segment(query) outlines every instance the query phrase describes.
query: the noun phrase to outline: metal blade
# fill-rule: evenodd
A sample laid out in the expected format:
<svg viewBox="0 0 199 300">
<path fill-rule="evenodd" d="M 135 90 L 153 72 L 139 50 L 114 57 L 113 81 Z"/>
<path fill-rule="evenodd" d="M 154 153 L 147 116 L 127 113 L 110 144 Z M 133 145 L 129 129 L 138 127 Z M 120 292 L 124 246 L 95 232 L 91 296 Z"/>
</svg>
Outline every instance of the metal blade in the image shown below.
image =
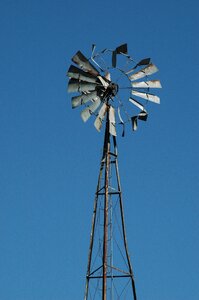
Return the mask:
<svg viewBox="0 0 199 300">
<path fill-rule="evenodd" d="M 138 116 L 138 119 L 144 121 L 146 121 L 148 116 L 147 112 L 145 111 L 141 112 L 140 112 Z"/>
<path fill-rule="evenodd" d="M 158 69 L 155 65 L 151 64 L 148 65 L 148 66 L 139 71 L 135 73 L 130 76 L 129 77 L 130 80 L 132 81 L 142 78 L 146 76 L 151 75 L 157 72 L 158 70 Z"/>
<path fill-rule="evenodd" d="M 134 71 L 138 66 L 147 65 L 150 63 L 150 58 L 145 58 L 147 59 L 143 59 L 139 62 L 132 68 L 129 70 L 124 73 L 127 74 L 128 74 Z"/>
<path fill-rule="evenodd" d="M 127 54 L 127 44 L 125 44 L 127 43 L 123 44 L 117 47 L 115 51 L 116 51 L 117 55 L 118 54 L 124 53 L 122 54 Z"/>
<path fill-rule="evenodd" d="M 96 46 L 95 44 L 92 44 L 92 58 L 94 53 L 95 52 Z"/>
<path fill-rule="evenodd" d="M 72 80 L 69 80 L 68 86 L 68 90 L 69 94 L 71 92 L 83 92 L 94 91 L 97 85 L 96 83 L 90 83 L 82 81 L 79 81 L 75 79 L 70 79 Z"/>
<path fill-rule="evenodd" d="M 135 82 L 133 82 L 131 83 L 132 87 L 137 88 L 162 88 L 161 84 L 159 80 L 153 80 L 149 81 Z"/>
<path fill-rule="evenodd" d="M 105 102 L 100 109 L 99 112 L 99 113 L 94 123 L 95 128 L 99 131 L 101 130 L 102 124 L 107 111 L 107 106 Z"/>
<path fill-rule="evenodd" d="M 89 101 L 96 101 L 99 97 L 97 96 L 97 92 L 95 91 L 92 92 L 87 94 L 83 94 L 79 96 L 72 97 L 72 108 L 75 108 L 79 106 L 88 102 Z"/>
<path fill-rule="evenodd" d="M 137 66 L 146 65 L 148 65 L 149 64 L 151 59 L 149 58 L 144 58 L 146 59 L 142 59 L 142 60 L 138 62 Z"/>
<path fill-rule="evenodd" d="M 123 123 L 124 125 L 124 122 L 121 116 L 120 109 L 120 107 L 118 107 L 118 113 L 119 119 L 122 125 Z"/>
<path fill-rule="evenodd" d="M 110 72 L 106 72 L 105 77 L 108 81 L 111 81 L 111 76 Z"/>
<path fill-rule="evenodd" d="M 82 81 L 94 83 L 97 82 L 97 78 L 91 75 L 88 74 L 90 73 L 85 72 L 81 69 L 80 69 L 75 66 L 71 65 L 67 73 L 67 76 L 74 79 L 82 80 Z"/>
<path fill-rule="evenodd" d="M 97 109 L 99 106 L 101 102 L 100 98 L 99 100 L 98 98 L 97 100 L 93 102 L 94 103 L 84 109 L 81 113 L 81 117 L 84 122 L 86 122 L 90 117 Z"/>
<path fill-rule="evenodd" d="M 135 117 L 131 117 L 132 127 L 133 131 L 136 131 L 137 129 L 137 116 L 133 116 Z"/>
<path fill-rule="evenodd" d="M 107 88 L 109 86 L 109 82 L 102 77 L 103 76 L 101 76 L 96 77 L 100 80 L 103 86 L 103 87 Z"/>
<path fill-rule="evenodd" d="M 115 109 L 111 106 L 110 105 L 109 114 L 109 131 L 111 135 L 116 136 L 116 132 L 115 119 Z"/>
<path fill-rule="evenodd" d="M 125 133 L 125 127 L 124 122 L 121 116 L 120 109 L 120 107 L 118 107 L 118 114 L 120 122 L 120 123 L 123 127 L 122 137 L 124 137 Z"/>
<path fill-rule="evenodd" d="M 141 110 L 145 111 L 145 110 L 144 106 L 137 101 L 132 98 L 129 98 L 129 101 L 139 108 Z"/>
<path fill-rule="evenodd" d="M 113 51 L 112 56 L 112 67 L 115 68 L 116 68 L 116 61 L 117 57 L 115 56 L 117 56 L 117 52 L 115 51 Z"/>
<path fill-rule="evenodd" d="M 100 73 L 98 71 L 89 61 L 79 50 L 72 58 L 72 61 L 78 65 L 85 71 L 95 76 L 96 76 Z"/>
<path fill-rule="evenodd" d="M 130 92 L 134 95 L 150 101 L 155 103 L 160 104 L 160 98 L 157 96 L 152 94 L 135 91 Z"/>
</svg>

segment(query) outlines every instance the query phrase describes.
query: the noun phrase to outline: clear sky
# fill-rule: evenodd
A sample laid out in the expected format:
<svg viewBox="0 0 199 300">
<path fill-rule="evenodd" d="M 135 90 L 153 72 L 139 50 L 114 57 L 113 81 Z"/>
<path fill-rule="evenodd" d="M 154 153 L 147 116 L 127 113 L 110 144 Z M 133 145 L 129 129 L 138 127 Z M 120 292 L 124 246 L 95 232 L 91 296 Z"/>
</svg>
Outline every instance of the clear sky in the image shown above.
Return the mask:
<svg viewBox="0 0 199 300">
<path fill-rule="evenodd" d="M 198 0 L 138 1 L 130 0 L 116 1 L 28 0 L 1 0 L 0 5 L 0 213 L 0 300 L 50 300 L 83 299 L 92 211 L 103 138 L 103 133 L 99 134 L 93 126 L 93 121 L 84 124 L 80 117 L 80 111 L 71 109 L 71 95 L 66 93 L 67 79 L 65 75 L 75 52 L 79 49 L 89 57 L 92 43 L 96 43 L 99 49 L 115 47 L 123 43 L 128 43 L 129 53 L 138 60 L 150 56 L 160 69 L 157 77 L 162 80 L 161 106 L 150 104 L 148 121 L 134 134 L 129 130 L 125 138 L 118 137 L 120 173 L 123 191 L 128 243 L 134 268 L 138 300 L 199 300 L 199 258 L 199 172 L 198 168 L 199 128 L 198 116 L 199 108 L 198 90 L 199 82 L 199 4 Z"/>
</svg>

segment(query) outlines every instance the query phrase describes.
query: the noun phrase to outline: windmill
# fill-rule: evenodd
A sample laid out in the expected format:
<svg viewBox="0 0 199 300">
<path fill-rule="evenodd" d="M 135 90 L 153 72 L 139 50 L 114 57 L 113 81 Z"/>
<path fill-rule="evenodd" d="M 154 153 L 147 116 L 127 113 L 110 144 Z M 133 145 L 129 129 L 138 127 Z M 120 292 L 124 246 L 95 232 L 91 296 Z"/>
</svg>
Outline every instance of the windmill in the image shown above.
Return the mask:
<svg viewBox="0 0 199 300">
<path fill-rule="evenodd" d="M 146 121 L 148 116 L 146 108 L 148 102 L 160 103 L 160 98 L 150 92 L 150 88 L 162 88 L 159 80 L 149 80 L 148 76 L 155 74 L 158 70 L 148 57 L 137 62 L 128 53 L 126 43 L 114 49 L 107 49 L 97 52 L 94 44 L 92 50 L 91 56 L 88 60 L 79 50 L 71 59 L 74 64 L 69 67 L 67 74 L 69 78 L 68 87 L 68 93 L 77 93 L 72 98 L 72 108 L 84 107 L 81 113 L 81 118 L 85 123 L 91 116 L 95 116 L 94 125 L 98 132 L 103 127 L 103 123 L 105 128 L 103 148 L 97 185 L 95 196 L 89 247 L 85 293 L 84 300 L 90 300 L 137 299 L 132 265 L 128 249 L 125 225 L 122 194 L 118 164 L 118 154 L 116 137 L 117 135 L 117 129 L 124 137 L 126 130 L 127 123 L 131 123 L 132 131 L 137 131 L 139 121 Z"/>
</svg>

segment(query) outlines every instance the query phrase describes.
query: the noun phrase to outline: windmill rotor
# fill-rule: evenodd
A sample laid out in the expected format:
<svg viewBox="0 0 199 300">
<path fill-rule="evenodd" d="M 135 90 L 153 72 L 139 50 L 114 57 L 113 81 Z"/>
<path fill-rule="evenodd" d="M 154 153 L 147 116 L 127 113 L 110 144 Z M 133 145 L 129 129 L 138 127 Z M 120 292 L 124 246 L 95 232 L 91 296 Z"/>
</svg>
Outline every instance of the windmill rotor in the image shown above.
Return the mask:
<svg viewBox="0 0 199 300">
<path fill-rule="evenodd" d="M 113 49 L 105 49 L 100 52 L 96 53 L 96 46 L 92 45 L 92 51 L 91 58 L 87 58 L 79 50 L 72 58 L 72 62 L 76 65 L 71 65 L 66 75 L 69 77 L 68 88 L 68 93 L 80 93 L 72 97 L 72 109 L 81 106 L 85 106 L 81 113 L 82 120 L 86 122 L 93 114 L 96 118 L 93 125 L 99 132 L 107 113 L 110 109 L 110 115 L 112 118 L 114 112 L 114 122 L 115 130 L 111 133 L 116 135 L 116 128 L 118 124 L 123 126 L 123 136 L 124 134 L 124 124 L 131 122 L 133 131 L 137 131 L 138 121 L 146 121 L 148 114 L 145 107 L 148 102 L 159 104 L 161 99 L 156 95 L 150 92 L 151 89 L 158 89 L 162 87 L 160 81 L 156 79 L 148 80 L 149 77 L 157 72 L 158 68 L 152 63 L 150 58 L 144 58 L 137 62 L 128 55 L 127 44 L 123 44 Z M 136 108 L 140 110 L 135 116 L 130 112 L 131 108 L 126 110 L 127 102 L 132 104 Z M 124 67 L 119 66 L 119 57 L 123 56 L 125 63 Z M 117 77 L 112 80 L 112 74 L 115 70 L 118 72 Z M 108 54 L 109 65 L 105 60 Z M 124 78 L 127 80 L 124 85 Z M 123 93 L 126 95 L 118 95 Z M 122 82 L 119 81 L 123 78 Z"/>
</svg>

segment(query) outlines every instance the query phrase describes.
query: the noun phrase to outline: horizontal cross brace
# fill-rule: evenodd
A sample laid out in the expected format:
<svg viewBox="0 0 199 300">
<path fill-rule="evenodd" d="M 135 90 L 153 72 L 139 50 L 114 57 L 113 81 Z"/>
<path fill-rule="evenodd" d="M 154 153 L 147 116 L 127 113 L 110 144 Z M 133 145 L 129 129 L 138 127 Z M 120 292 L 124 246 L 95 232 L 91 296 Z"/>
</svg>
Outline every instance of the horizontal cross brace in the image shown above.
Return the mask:
<svg viewBox="0 0 199 300">
<path fill-rule="evenodd" d="M 130 275 L 116 275 L 111 276 L 109 275 L 105 277 L 107 278 L 124 278 L 122 277 L 128 278 L 132 278 L 133 276 L 129 274 Z M 100 279 L 101 278 L 102 280 L 103 276 L 88 276 L 89 279 Z"/>
<path fill-rule="evenodd" d="M 122 193 L 120 191 L 116 191 L 114 192 L 108 192 L 109 195 L 117 195 Z M 105 193 L 103 192 L 98 192 L 95 194 L 100 195 L 105 195 Z"/>
</svg>

